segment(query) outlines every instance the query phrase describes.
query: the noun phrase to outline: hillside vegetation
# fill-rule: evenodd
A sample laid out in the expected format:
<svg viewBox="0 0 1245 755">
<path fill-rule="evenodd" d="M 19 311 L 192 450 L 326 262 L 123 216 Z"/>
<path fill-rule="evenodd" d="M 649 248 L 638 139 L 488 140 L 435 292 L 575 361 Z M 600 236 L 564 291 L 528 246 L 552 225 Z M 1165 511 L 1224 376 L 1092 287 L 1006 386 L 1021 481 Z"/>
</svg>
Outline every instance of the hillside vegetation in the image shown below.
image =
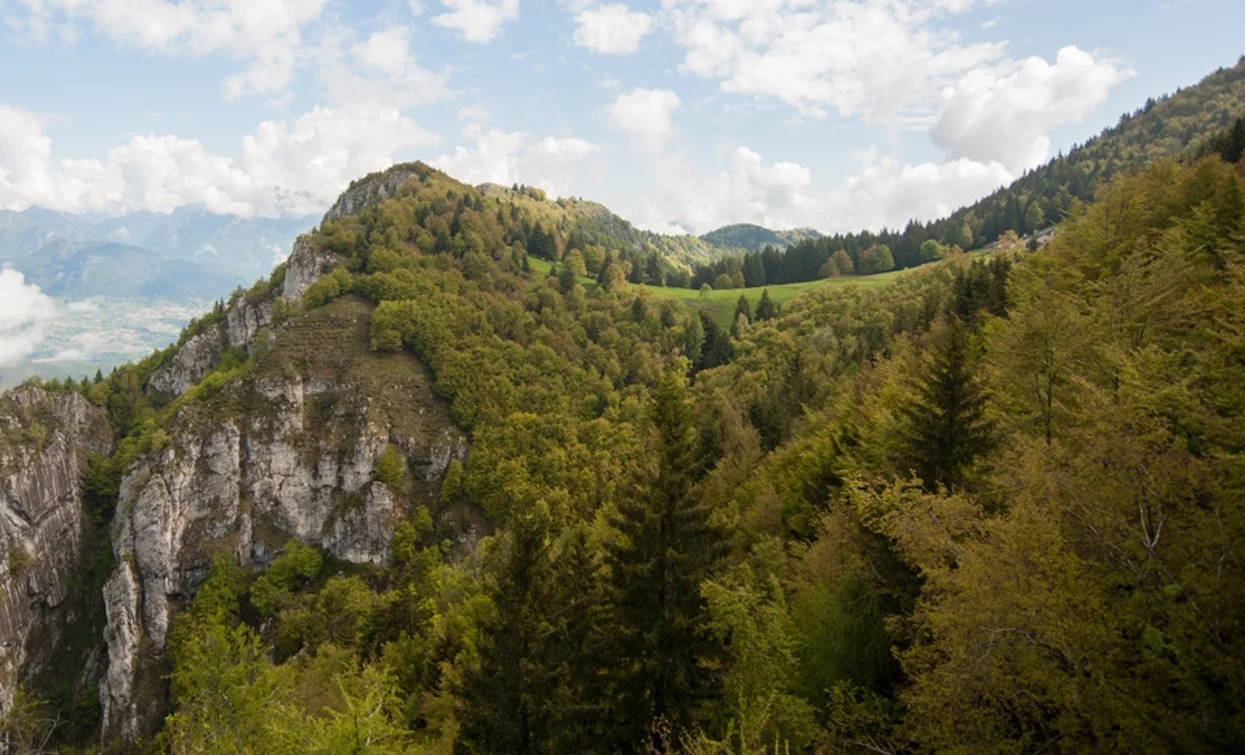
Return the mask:
<svg viewBox="0 0 1245 755">
<path fill-rule="evenodd" d="M 1223 138 L 1212 155 L 1162 158 L 1099 184 L 1092 202 L 1070 201 L 1059 233 L 1041 250 L 1015 246 L 987 255 L 949 253 L 916 269 L 862 278 L 705 294 L 627 282 L 633 271 L 672 262 L 623 249 L 578 202 L 550 203 L 531 189 L 476 189 L 418 162 L 393 168 L 409 176 L 393 194 L 324 222 L 305 244 L 318 276 L 294 302 L 275 296 L 292 267 L 234 298 L 272 312 L 250 349 L 230 348 L 199 383 L 175 399 L 145 390 L 152 373 L 177 359 L 177 348 L 67 388 L 106 408 L 121 440 L 114 457 L 92 459 L 86 481 L 93 520 L 106 531 L 127 469 L 177 457 L 169 437 L 263 411 L 276 375 L 347 375 L 363 386 L 358 414 L 336 415 L 325 398 L 312 398 L 288 419 L 312 448 L 318 432 L 356 434 L 375 409 L 406 425 L 445 411 L 472 441 L 466 460 L 453 459 L 432 498 L 411 491 L 419 463 L 394 443 L 379 452 L 367 483 L 400 513 L 384 563 L 346 564 L 303 542 L 288 540 L 266 570 L 251 572 L 224 546 L 169 621 L 167 651 L 152 672 L 150 709 L 165 713 L 146 747 L 166 752 L 593 753 L 844 753 L 1241 752 L 1245 742 L 1245 169 Z M 92 747 L 90 694 L 66 695 L 70 683 L 24 695 L 2 724 L 9 741 Z M 452 539 L 443 512 L 479 517 L 478 541 Z M 186 331 L 180 348 L 229 317 L 222 307 Z M 408 398 L 430 381 L 437 395 L 414 407 Z M 735 301 L 728 329 L 713 307 Z"/>
</svg>

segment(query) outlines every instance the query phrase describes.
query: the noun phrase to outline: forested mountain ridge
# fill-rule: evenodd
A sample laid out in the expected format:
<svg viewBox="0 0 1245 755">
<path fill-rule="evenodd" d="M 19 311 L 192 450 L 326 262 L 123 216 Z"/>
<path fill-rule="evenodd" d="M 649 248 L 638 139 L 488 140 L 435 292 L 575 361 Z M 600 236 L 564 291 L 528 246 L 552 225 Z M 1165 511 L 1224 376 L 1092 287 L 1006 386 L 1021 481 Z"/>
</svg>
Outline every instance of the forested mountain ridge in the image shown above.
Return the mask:
<svg viewBox="0 0 1245 755">
<path fill-rule="evenodd" d="M 700 236 L 701 239 L 715 246 L 730 249 L 740 249 L 750 252 L 762 251 L 766 246 L 773 246 L 777 248 L 785 248 L 801 240 L 819 238 L 822 234 L 812 228 L 801 228 L 777 231 L 751 224 L 735 224 L 720 228 Z"/>
<path fill-rule="evenodd" d="M 1066 217 L 1076 201 L 1092 201 L 1096 185 L 1128 170 L 1134 170 L 1157 158 L 1195 155 L 1212 136 L 1229 127 L 1235 118 L 1245 115 L 1245 55 L 1233 67 L 1216 70 L 1197 84 L 1159 98 L 1151 98 L 1133 113 L 1122 114 L 1118 123 L 1081 145 L 1075 146 L 1007 186 L 926 229 L 926 236 L 969 249 L 993 242 L 1009 229 L 1022 236 L 1054 224 Z"/>
<path fill-rule="evenodd" d="M 656 298 L 628 278 L 668 259 L 572 240 L 578 213 L 527 189 L 478 189 L 416 162 L 358 181 L 272 275 L 195 322 L 170 349 L 90 380 L 26 386 L 0 401 L 0 466 L 11 479 L 0 530 L 4 646 L 25 648 L 0 666 L 3 735 L 22 752 L 55 746 L 176 752 L 683 753 L 1238 751 L 1245 742 L 1245 559 L 1245 169 L 1223 150 L 1198 159 L 1159 161 L 1101 184 L 1092 203 L 1077 203 L 1050 246 L 980 256 L 951 253 L 875 287 L 848 285 L 753 309 L 743 298 L 729 332 L 698 308 Z M 532 258 L 558 261 L 539 273 Z"/>
</svg>

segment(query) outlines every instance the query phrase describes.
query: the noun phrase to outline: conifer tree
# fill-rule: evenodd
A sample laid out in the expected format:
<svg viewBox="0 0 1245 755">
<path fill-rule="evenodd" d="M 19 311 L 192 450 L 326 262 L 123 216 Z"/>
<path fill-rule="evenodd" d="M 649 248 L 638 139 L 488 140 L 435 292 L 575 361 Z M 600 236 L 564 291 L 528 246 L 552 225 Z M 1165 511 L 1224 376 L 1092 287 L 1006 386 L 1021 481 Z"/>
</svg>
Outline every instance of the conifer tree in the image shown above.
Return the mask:
<svg viewBox="0 0 1245 755">
<path fill-rule="evenodd" d="M 622 537 L 608 549 L 614 614 L 613 631 L 618 653 L 614 664 L 612 694 L 616 706 L 614 745 L 624 751 L 640 751 L 654 721 L 662 718 L 677 730 L 692 725 L 698 707 L 712 691 L 714 682 L 707 661 L 720 655 L 720 646 L 701 630 L 706 610 L 699 585 L 713 573 L 725 549 L 723 536 L 710 521 L 710 508 L 693 498 L 695 437 L 686 380 L 680 372 L 668 373 L 656 391 L 652 414 L 658 458 L 658 473 L 653 483 L 621 503 L 614 524 Z"/>
<path fill-rule="evenodd" d="M 749 322 L 753 320 L 753 315 L 751 305 L 746 295 L 742 294 L 738 299 L 734 317 L 737 319 L 741 314 Z"/>
<path fill-rule="evenodd" d="M 549 589 L 552 579 L 548 553 L 549 539 L 547 511 L 540 508 L 516 520 L 499 547 L 507 549 L 496 581 L 490 592 L 496 610 L 482 624 L 478 664 L 465 669 L 457 691 L 460 732 L 454 748 L 455 753 L 542 753 L 547 751 L 547 704 L 556 684 L 542 655 L 550 644 L 544 615 L 549 609 Z"/>
<path fill-rule="evenodd" d="M 768 287 L 763 292 L 755 313 L 755 317 L 756 321 L 764 321 L 769 320 L 777 315 L 777 309 L 768 292 Z"/>
<path fill-rule="evenodd" d="M 905 461 L 931 492 L 939 487 L 956 488 L 962 484 L 964 471 L 990 444 L 990 428 L 985 414 L 986 396 L 978 377 L 978 358 L 965 325 L 956 316 L 947 316 L 934 329 L 935 342 L 931 352 L 913 380 L 911 399 L 900 409 L 906 425 L 904 432 Z"/>
</svg>

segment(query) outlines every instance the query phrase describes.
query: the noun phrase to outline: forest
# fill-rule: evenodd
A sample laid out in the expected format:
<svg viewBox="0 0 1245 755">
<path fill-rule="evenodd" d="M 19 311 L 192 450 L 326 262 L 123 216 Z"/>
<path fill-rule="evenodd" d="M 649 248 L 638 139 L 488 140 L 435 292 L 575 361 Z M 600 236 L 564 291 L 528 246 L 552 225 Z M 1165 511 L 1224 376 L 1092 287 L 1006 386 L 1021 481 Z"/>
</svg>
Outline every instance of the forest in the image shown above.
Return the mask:
<svg viewBox="0 0 1245 755">
<path fill-rule="evenodd" d="M 275 309 L 277 323 L 352 301 L 372 306 L 369 349 L 417 355 L 474 445 L 465 463 L 452 462 L 437 502 L 410 501 L 385 566 L 348 566 L 294 540 L 258 575 L 223 554 L 168 632 L 168 718 L 142 749 L 164 752 L 695 753 L 1238 751 L 1245 746 L 1245 665 L 1241 664 L 1245 577 L 1245 176 L 1229 129 L 1205 157 L 1158 161 L 1100 184 L 1091 203 L 1075 203 L 1049 246 L 943 256 L 882 287 L 815 292 L 762 312 L 741 311 L 729 334 L 710 318 L 627 283 L 635 267 L 607 252 L 580 271 L 561 232 L 521 197 L 487 195 L 426 167 L 394 197 L 318 229 L 316 239 L 338 262 L 292 306 Z M 262 358 L 234 352 L 184 397 L 161 403 L 141 387 L 173 351 L 67 386 L 107 409 L 123 441 L 114 457 L 94 459 L 85 485 L 96 523 L 106 532 L 123 472 L 134 459 L 166 447 L 169 418 L 196 405 L 223 417 L 246 409 L 239 382 Z M 18 752 L 89 743 L 96 712 L 87 701 L 29 691 L 3 722 Z M 464 505 L 482 511 L 492 530 L 470 556 L 454 552 L 441 513 Z M 803 241 L 770 268 L 764 252 L 744 259 L 766 283 L 783 281 L 785 263 L 828 242 Z M 401 497 L 409 470 L 396 452 L 378 461 L 375 477 Z M 528 255 L 541 251 L 564 261 L 548 275 L 532 272 Z M 285 273 L 237 295 L 263 299 Z M 188 328 L 182 342 L 223 316 L 220 310 Z"/>
</svg>

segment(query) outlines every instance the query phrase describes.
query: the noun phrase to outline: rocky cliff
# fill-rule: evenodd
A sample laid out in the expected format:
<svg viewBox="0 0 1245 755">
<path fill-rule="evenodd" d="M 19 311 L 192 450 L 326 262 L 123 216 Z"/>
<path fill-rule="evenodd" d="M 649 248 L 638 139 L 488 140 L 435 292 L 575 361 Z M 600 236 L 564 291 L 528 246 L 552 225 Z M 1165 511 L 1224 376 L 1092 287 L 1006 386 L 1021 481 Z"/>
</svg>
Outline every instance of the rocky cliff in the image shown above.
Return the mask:
<svg viewBox="0 0 1245 755">
<path fill-rule="evenodd" d="M 79 576 L 89 524 L 84 508 L 80 482 L 91 453 L 110 454 L 114 441 L 106 414 L 77 394 L 30 387 L 15 390 L 0 399 L 0 620 L 0 714 L 9 707 L 18 684 L 39 671 L 50 661 L 63 631 L 73 622 L 69 600 L 72 582 Z"/>
<path fill-rule="evenodd" d="M 346 216 L 356 214 L 365 207 L 379 202 L 392 196 L 405 184 L 412 179 L 422 178 L 431 172 L 425 165 L 414 163 L 407 163 L 394 166 L 383 172 L 372 174 L 352 183 L 350 187 L 342 194 L 324 216 L 324 221 L 334 221 Z"/>
<path fill-rule="evenodd" d="M 233 348 L 251 352 L 261 331 L 272 323 L 274 300 L 278 298 L 288 304 L 296 303 L 309 286 L 330 269 L 338 260 L 322 249 L 319 237 L 307 233 L 296 240 L 277 290 L 258 297 L 250 292 L 234 297 L 226 308 L 222 319 L 187 340 L 166 363 L 152 373 L 147 382 L 148 393 L 169 398 L 178 397 L 195 385 L 217 366 L 226 350 Z"/>
<path fill-rule="evenodd" d="M 173 610 L 194 595 L 216 553 L 226 553 L 244 565 L 265 566 L 290 537 L 319 546 L 341 560 L 359 563 L 385 562 L 394 527 L 414 504 L 434 502 L 451 459 L 465 457 L 468 442 L 434 392 L 430 378 L 418 361 L 406 354 L 377 355 L 367 351 L 371 307 L 360 300 L 343 299 L 293 319 L 273 333 L 261 356 L 215 396 L 185 404 L 170 424 L 166 446 L 137 462 L 125 477 L 113 530 L 113 545 L 119 566 L 105 587 L 109 667 L 100 691 L 106 733 L 128 739 L 154 730 L 162 716 L 159 662 Z M 406 461 L 406 479 L 392 486 L 375 479 L 376 460 L 392 445 Z"/>
</svg>

